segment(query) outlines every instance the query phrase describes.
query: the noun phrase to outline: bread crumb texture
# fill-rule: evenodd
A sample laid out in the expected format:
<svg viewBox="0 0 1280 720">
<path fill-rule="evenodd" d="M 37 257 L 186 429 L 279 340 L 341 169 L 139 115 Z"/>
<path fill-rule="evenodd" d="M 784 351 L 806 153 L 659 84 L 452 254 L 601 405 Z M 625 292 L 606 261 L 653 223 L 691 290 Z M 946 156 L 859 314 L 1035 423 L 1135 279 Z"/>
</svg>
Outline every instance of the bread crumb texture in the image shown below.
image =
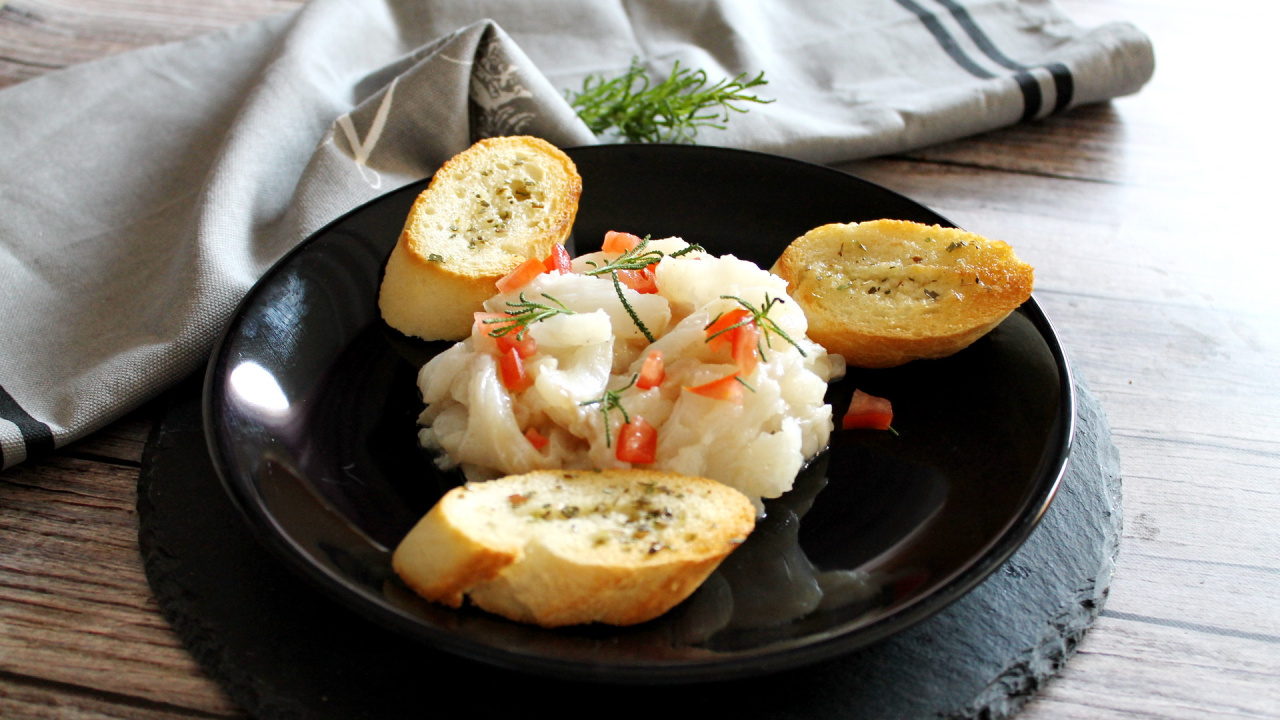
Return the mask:
<svg viewBox="0 0 1280 720">
<path fill-rule="evenodd" d="M 503 274 L 530 257 L 543 257 L 562 233 L 571 202 L 576 206 L 577 193 L 567 186 L 576 183 L 569 171 L 573 164 L 557 150 L 531 138 L 496 138 L 482 141 L 450 161 L 434 176 L 431 187 L 420 196 L 409 216 L 406 227 L 415 258 L 440 265 L 453 275 L 471 272 L 497 272 L 495 265 L 504 266 Z"/>
<path fill-rule="evenodd" d="M 486 487 L 486 483 L 472 483 L 468 494 L 485 496 L 468 505 L 478 526 L 498 534 L 509 534 L 526 542 L 536 538 L 566 553 L 596 556 L 602 553 L 622 562 L 658 562 L 660 552 L 705 554 L 722 551 L 727 540 L 712 532 L 700 532 L 699 528 L 716 526 L 721 512 L 716 502 L 728 494 L 720 490 L 721 484 L 674 482 L 664 476 L 633 480 L 626 476 L 611 480 L 607 474 L 564 471 L 547 473 L 508 494 L 503 487 Z"/>
<path fill-rule="evenodd" d="M 495 282 L 529 258 L 545 259 L 554 244 L 563 244 L 572 228 L 581 191 L 581 179 L 571 159 L 552 144 L 534 137 L 516 136 L 484 139 L 446 162 L 413 204 L 399 240 L 388 261 L 378 302 L 385 322 L 401 332 L 430 340 L 463 338 L 469 332 L 472 315 L 495 290 Z"/>
<path fill-rule="evenodd" d="M 593 471 L 552 470 L 471 483 L 450 491 L 402 542 L 393 556 L 393 566 L 406 583 L 428 599 L 457 606 L 465 594 L 479 607 L 514 620 L 551 627 L 594 622 L 628 626 L 661 615 L 691 594 L 732 550 L 744 541 L 755 525 L 755 506 L 740 492 L 710 479 L 643 470 Z M 467 543 L 440 542 L 442 537 L 453 534 L 467 538 Z M 495 568 L 490 561 L 496 555 L 509 561 Z"/>
<path fill-rule="evenodd" d="M 968 346 L 994 328 L 1032 294 L 1033 268 L 1015 256 L 1009 244 L 957 229 L 895 220 L 879 220 L 860 223 L 823 225 L 792 242 L 772 270 L 788 282 L 789 294 L 802 306 L 809 321 L 809 337 L 859 367 L 892 367 L 916 359 L 946 357 Z"/>
</svg>

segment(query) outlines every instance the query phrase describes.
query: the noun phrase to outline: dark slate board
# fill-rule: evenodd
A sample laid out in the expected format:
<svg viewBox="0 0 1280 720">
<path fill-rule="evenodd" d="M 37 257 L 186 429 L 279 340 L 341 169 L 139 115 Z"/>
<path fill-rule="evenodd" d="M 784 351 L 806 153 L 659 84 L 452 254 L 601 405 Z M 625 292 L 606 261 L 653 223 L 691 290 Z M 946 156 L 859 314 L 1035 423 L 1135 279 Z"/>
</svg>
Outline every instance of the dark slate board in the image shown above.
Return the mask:
<svg viewBox="0 0 1280 720">
<path fill-rule="evenodd" d="M 546 708 L 558 717 L 595 716 L 637 708 L 662 717 L 807 718 L 836 719 L 1001 718 L 1014 714 L 1067 661 L 1104 602 L 1121 534 L 1119 458 L 1097 399 L 1078 385 L 1077 433 L 1067 472 L 1054 503 L 1023 547 L 976 589 L 938 614 L 881 643 L 835 660 L 762 678 L 686 686 L 631 687 L 551 681 L 480 665 L 397 636 L 335 604 L 268 555 L 258 544 L 225 495 L 208 460 L 201 425 L 199 387 L 194 383 L 174 391 L 146 446 L 139 486 L 140 542 L 147 576 L 163 613 L 201 665 L 243 709 L 256 718 L 375 720 L 430 716 L 461 699 L 463 707 L 487 716 Z"/>
</svg>

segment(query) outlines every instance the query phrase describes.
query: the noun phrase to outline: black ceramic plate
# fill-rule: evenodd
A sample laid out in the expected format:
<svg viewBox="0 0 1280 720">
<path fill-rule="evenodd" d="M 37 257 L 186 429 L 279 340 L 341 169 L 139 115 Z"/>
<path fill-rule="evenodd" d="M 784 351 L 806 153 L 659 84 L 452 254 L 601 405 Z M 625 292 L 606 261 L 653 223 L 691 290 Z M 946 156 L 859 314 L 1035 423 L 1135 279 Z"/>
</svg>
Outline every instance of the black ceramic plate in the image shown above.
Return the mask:
<svg viewBox="0 0 1280 720">
<path fill-rule="evenodd" d="M 416 443 L 416 369 L 443 345 L 410 341 L 382 323 L 375 304 L 381 269 L 422 183 L 377 199 L 324 228 L 282 260 L 251 290 L 214 352 L 205 384 L 205 424 L 211 455 L 229 494 L 269 549 L 354 611 L 434 646 L 497 665 L 561 677 L 628 682 L 687 682 L 769 673 L 860 648 L 931 615 L 979 583 L 1023 542 L 1047 507 L 1066 465 L 1075 408 L 1067 367 L 1049 322 L 1032 299 L 984 339 L 950 358 L 876 371 L 853 370 L 829 391 L 838 414 L 856 387 L 893 400 L 896 432 L 835 431 L 830 448 L 803 472 L 794 490 L 768 505 L 768 517 L 692 598 L 658 620 L 625 629 L 594 626 L 550 631 L 509 622 L 467 607 L 456 611 L 420 600 L 390 572 L 390 550 L 456 477 L 438 472 Z M 578 253 L 597 248 L 607 229 L 664 237 L 672 235 L 769 266 L 789 241 L 817 225 L 887 217 L 950 225 L 934 212 L 891 191 L 828 168 L 762 154 L 685 146 L 602 146 L 570 150 L 585 184 L 573 238 Z"/>
</svg>

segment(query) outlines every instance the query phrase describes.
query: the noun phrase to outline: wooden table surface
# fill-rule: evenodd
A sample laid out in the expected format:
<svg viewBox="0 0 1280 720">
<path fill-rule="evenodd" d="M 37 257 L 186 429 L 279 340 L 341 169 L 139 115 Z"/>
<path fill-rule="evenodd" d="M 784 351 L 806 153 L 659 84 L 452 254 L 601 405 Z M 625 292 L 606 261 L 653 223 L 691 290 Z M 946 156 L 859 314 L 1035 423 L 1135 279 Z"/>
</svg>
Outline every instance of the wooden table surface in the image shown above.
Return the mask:
<svg viewBox="0 0 1280 720">
<path fill-rule="evenodd" d="M 1035 123 L 912 153 L 850 164 L 846 169 L 912 196 L 968 229 L 1008 241 L 1037 268 L 1037 298 L 1056 325 L 1077 373 L 1101 400 L 1110 419 L 1124 468 L 1124 543 L 1109 602 L 1073 658 L 1019 716 L 1027 718 L 1280 718 L 1280 302 L 1276 301 L 1280 235 L 1273 217 L 1280 153 L 1263 79 L 1279 14 L 1271 3 L 1177 0 L 1058 0 L 1081 25 L 1131 20 L 1155 41 L 1156 77 L 1140 94 Z M 54 455 L 0 473 L 0 718 L 204 718 L 241 716 L 190 658 L 159 614 L 141 570 L 134 491 L 151 413 L 145 409 Z M 104 55 L 191 36 L 295 7 L 293 0 L 12 0 L 0 3 L 0 87 Z"/>
</svg>

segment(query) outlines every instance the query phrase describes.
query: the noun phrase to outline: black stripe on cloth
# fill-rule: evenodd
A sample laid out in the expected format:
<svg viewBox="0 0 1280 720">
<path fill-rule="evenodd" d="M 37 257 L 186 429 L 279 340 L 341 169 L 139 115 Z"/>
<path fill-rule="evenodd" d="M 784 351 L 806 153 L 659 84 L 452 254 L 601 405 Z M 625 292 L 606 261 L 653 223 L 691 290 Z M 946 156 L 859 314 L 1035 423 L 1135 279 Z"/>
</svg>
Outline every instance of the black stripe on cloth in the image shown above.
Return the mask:
<svg viewBox="0 0 1280 720">
<path fill-rule="evenodd" d="M 1034 120 L 1043 105 L 1042 91 L 1039 83 L 1029 72 L 1020 71 L 1012 75 L 1021 90 L 1024 98 L 1024 112 L 1019 120 L 1023 122 Z"/>
<path fill-rule="evenodd" d="M 977 64 L 971 59 L 934 15 L 912 0 L 896 0 L 897 3 L 915 15 L 922 23 L 946 53 L 961 67 L 974 76 L 983 79 L 993 79 L 995 75 Z"/>
<path fill-rule="evenodd" d="M 959 65 L 971 74 L 981 79 L 991 79 L 998 76 L 979 65 L 964 51 L 936 16 L 912 0 L 895 0 L 903 7 L 914 14 L 922 23 L 948 55 Z M 1039 84 L 1034 77 L 1022 69 L 1012 75 L 1022 94 L 1024 102 L 1024 112 L 1019 120 L 1026 121 L 1035 118 L 1040 111 L 1043 100 Z M 950 3 L 967 19 L 968 13 L 964 8 Z M 969 24 L 985 41 L 985 36 L 972 22 L 970 17 Z M 999 55 L 1004 56 L 986 40 L 986 44 Z M 966 32 L 973 40 L 973 33 L 966 27 Z M 984 44 L 975 40 L 981 50 Z M 965 22 L 956 16 L 964 27 Z"/>
<path fill-rule="evenodd" d="M 952 15 L 979 49 L 991 60 L 1008 69 L 1019 71 L 1029 71 L 1031 67 L 1015 61 L 1004 54 L 990 39 L 974 20 L 967 8 L 952 0 L 935 0 Z M 1054 82 L 1056 96 L 1052 112 L 1057 113 L 1065 109 L 1071 101 L 1074 89 L 1074 80 L 1069 70 L 1063 63 L 1051 63 L 1043 66 L 1050 74 Z M 1029 106 L 1024 112 L 1023 120 L 1034 118 L 1039 111 L 1042 100 L 1037 89 L 1034 112 Z M 1019 85 L 1025 89 L 1023 80 L 1014 75 Z"/>
<path fill-rule="evenodd" d="M 0 385 L 0 417 L 16 425 L 20 430 L 26 449 L 27 459 L 52 451 L 54 446 L 53 434 L 49 426 L 31 416 L 4 388 Z M 4 458 L 0 453 L 0 463 Z"/>
<path fill-rule="evenodd" d="M 1056 91 L 1056 100 L 1052 112 L 1056 114 L 1065 110 L 1073 98 L 1074 86 L 1074 80 L 1070 70 L 1062 63 L 1052 63 L 1045 66 L 1054 79 Z"/>
<path fill-rule="evenodd" d="M 990 59 L 1004 67 L 1013 70 L 1027 70 L 1026 66 L 1009 58 L 1000 51 L 972 18 L 967 8 L 952 0 L 935 0 L 941 5 L 952 15 L 979 49 Z"/>
</svg>

